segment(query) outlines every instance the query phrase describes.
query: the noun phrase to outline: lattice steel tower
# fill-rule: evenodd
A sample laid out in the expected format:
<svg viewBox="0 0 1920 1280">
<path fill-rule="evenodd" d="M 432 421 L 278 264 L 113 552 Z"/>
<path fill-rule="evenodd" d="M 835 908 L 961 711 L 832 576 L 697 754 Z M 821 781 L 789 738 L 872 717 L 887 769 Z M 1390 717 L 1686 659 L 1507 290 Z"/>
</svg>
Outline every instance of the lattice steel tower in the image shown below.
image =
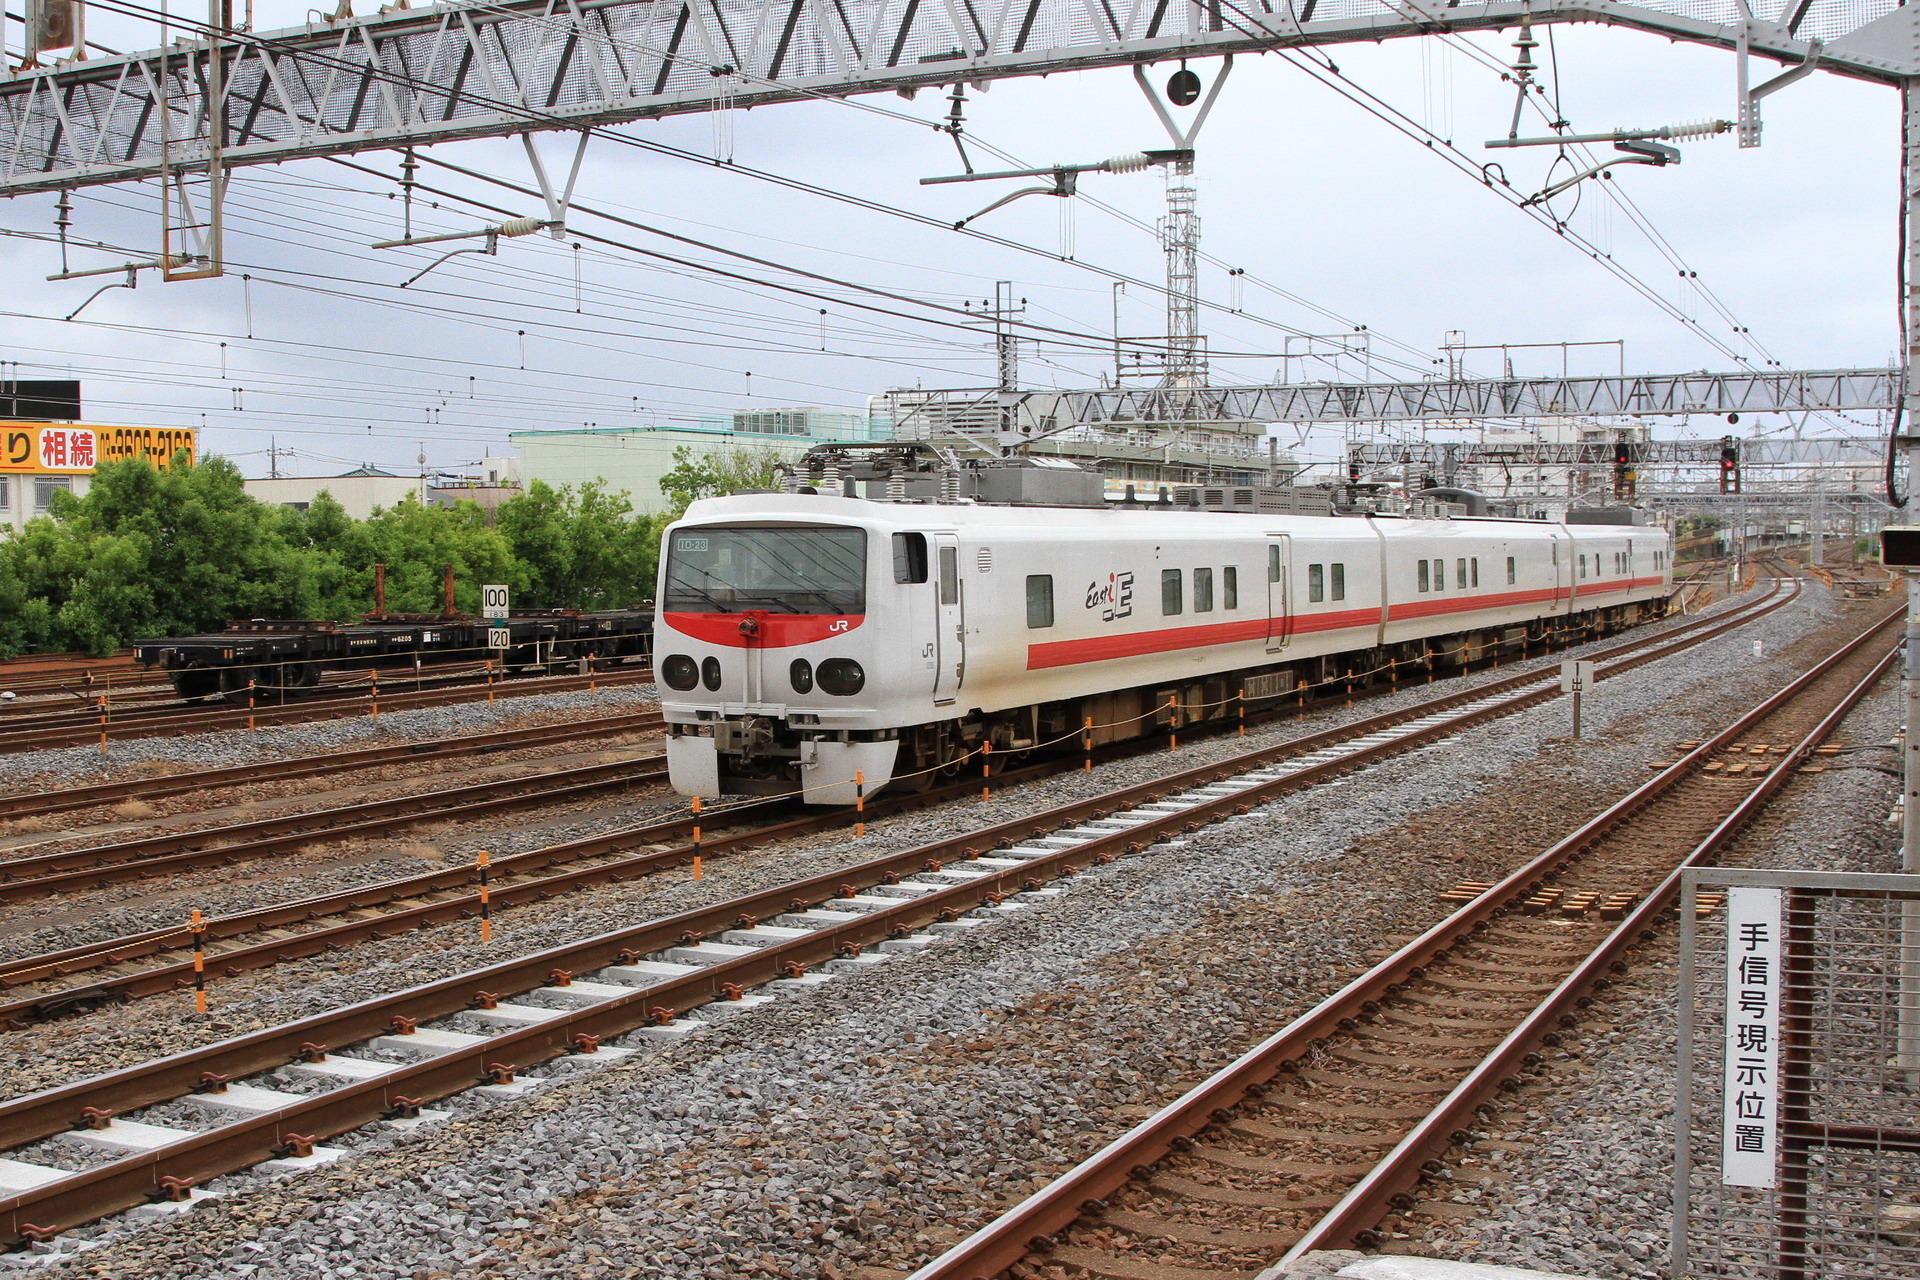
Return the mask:
<svg viewBox="0 0 1920 1280">
<path fill-rule="evenodd" d="M 1169 387 L 1205 386 L 1208 372 L 1203 339 L 1200 333 L 1198 283 L 1197 278 L 1200 223 L 1197 213 L 1193 162 L 1186 158 L 1167 167 L 1167 213 L 1157 224 L 1167 260 L 1167 341 L 1165 385 Z"/>
</svg>

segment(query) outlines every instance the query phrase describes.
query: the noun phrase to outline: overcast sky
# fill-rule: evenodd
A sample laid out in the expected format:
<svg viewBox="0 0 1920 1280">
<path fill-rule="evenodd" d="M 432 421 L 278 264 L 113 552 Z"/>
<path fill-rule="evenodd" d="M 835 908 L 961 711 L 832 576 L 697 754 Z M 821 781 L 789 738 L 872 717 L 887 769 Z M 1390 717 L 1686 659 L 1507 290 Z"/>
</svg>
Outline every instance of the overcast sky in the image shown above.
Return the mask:
<svg viewBox="0 0 1920 1280">
<path fill-rule="evenodd" d="M 329 474 L 366 461 L 405 471 L 473 462 L 514 429 L 683 422 L 745 408 L 805 405 L 854 410 L 888 386 L 978 386 L 992 379 L 991 343 L 964 323 L 940 325 L 889 294 L 959 305 L 1011 280 L 1031 322 L 1061 332 L 1022 349 L 1028 382 L 1043 386 L 1093 385 L 1110 366 L 1106 338 L 1164 332 L 1162 298 L 1114 277 L 1160 282 L 1165 266 L 1151 227 L 1165 205 L 1158 174 L 1087 175 L 1080 200 L 1029 197 L 972 224 L 1029 252 L 794 190 L 739 172 L 595 140 L 586 157 L 571 229 L 620 243 L 528 238 L 450 260 L 404 291 L 397 286 L 448 249 L 370 250 L 402 229 L 392 182 L 322 160 L 236 171 L 230 189 L 227 279 L 107 291 L 70 322 L 61 319 L 112 278 L 49 283 L 59 252 L 40 241 L 0 238 L 0 354 L 21 377 L 80 376 L 91 421 L 203 426 L 206 447 L 265 475 L 270 445 L 296 450 L 282 474 Z M 1666 242 L 1665 255 L 1594 182 L 1552 206 L 1624 270 L 1699 322 L 1684 324 L 1436 155 L 1278 57 L 1240 58 L 1198 143 L 1207 331 L 1223 382 L 1274 379 L 1291 334 L 1368 334 L 1376 376 L 1420 376 L 1451 329 L 1477 344 L 1621 340 L 1629 372 L 1736 368 L 1710 338 L 1795 369 L 1884 365 L 1896 352 L 1897 93 L 1821 74 L 1766 99 L 1765 146 L 1739 150 L 1731 135 L 1685 143 L 1679 167 L 1616 167 L 1612 185 Z M 894 95 L 621 126 L 622 132 L 950 222 L 977 211 L 1017 183 L 920 187 L 919 178 L 959 172 L 953 143 L 924 123 L 944 116 L 945 98 L 929 91 L 910 102 Z M 1482 142 L 1505 135 L 1514 92 L 1486 63 L 1511 61 L 1511 34 L 1329 49 L 1346 82 L 1371 92 L 1532 193 L 1548 181 L 1553 151 L 1485 151 Z M 1577 131 L 1656 126 L 1734 115 L 1733 56 L 1622 30 L 1552 27 L 1561 106 Z M 1088 162 L 1169 143 L 1128 73 L 1108 70 L 998 83 L 968 101 L 968 135 L 1028 163 Z M 157 251 L 153 187 L 92 187 L 76 195 L 74 238 Z M 530 169 L 517 140 L 442 146 L 422 154 L 525 185 Z M 427 164 L 421 182 L 539 217 L 539 202 Z M 423 194 L 414 207 L 415 232 L 474 228 L 494 216 Z M 34 196 L 0 205 L 0 229 L 50 232 L 54 201 Z M 1575 370 L 1612 370 L 1622 353 L 1597 346 L 1570 354 Z M 1303 459 L 1335 457 L 1338 431 L 1296 442 Z M 1558 370 L 1560 352 L 1515 352 L 1518 372 Z M 658 229 L 770 261 L 768 267 L 655 235 Z M 262 3 L 259 27 L 300 19 L 299 5 Z M 113 266 L 125 253 L 74 250 L 72 267 Z M 94 38 L 132 48 L 138 36 L 94 21 Z M 1722 434 L 1725 423 L 1703 419 L 1663 434 Z M 391 175 L 397 158 L 376 152 L 355 162 Z M 1294 362 L 1294 376 L 1334 377 L 1335 367 Z M 1469 367 L 1498 373 L 1500 355 L 1481 351 Z M 562 168 L 566 141 L 550 134 L 543 146 Z M 1734 333 L 1715 298 L 1766 352 Z M 1007 167 L 977 150 L 976 168 Z"/>
</svg>

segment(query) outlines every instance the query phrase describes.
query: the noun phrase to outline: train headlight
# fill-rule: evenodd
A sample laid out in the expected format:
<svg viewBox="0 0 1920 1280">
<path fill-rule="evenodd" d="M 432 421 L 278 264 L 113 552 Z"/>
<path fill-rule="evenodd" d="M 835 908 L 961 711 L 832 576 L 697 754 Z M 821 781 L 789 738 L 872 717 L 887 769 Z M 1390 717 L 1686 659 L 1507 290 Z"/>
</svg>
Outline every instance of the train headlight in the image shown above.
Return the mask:
<svg viewBox="0 0 1920 1280">
<path fill-rule="evenodd" d="M 835 658 L 820 662 L 816 675 L 819 687 L 827 693 L 840 696 L 848 696 L 859 693 L 864 686 L 864 671 L 858 662 L 850 659 Z"/>
<path fill-rule="evenodd" d="M 672 689 L 679 691 L 688 691 L 694 688 L 698 680 L 698 667 L 691 657 L 681 654 L 667 656 L 661 663 L 659 668 L 661 679 Z"/>
<path fill-rule="evenodd" d="M 702 681 L 707 690 L 717 692 L 721 686 L 722 674 L 720 662 L 716 657 L 710 656 L 703 660 L 701 667 L 701 673 Z"/>
<path fill-rule="evenodd" d="M 811 692 L 814 686 L 814 672 L 811 664 L 806 658 L 794 659 L 790 666 L 790 685 L 796 693 L 805 694 Z"/>
</svg>

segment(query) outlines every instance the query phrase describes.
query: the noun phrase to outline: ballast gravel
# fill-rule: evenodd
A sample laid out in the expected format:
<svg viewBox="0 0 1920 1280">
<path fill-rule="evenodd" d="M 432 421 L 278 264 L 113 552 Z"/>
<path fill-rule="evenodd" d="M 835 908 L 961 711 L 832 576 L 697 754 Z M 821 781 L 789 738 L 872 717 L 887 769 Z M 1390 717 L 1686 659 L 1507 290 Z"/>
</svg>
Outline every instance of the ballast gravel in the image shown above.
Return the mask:
<svg viewBox="0 0 1920 1280">
<path fill-rule="evenodd" d="M 1397 1228 L 1388 1250 L 1633 1280 L 1668 1280 L 1668 1235 L 1672 1202 L 1678 992 L 1677 932 L 1666 929 L 1608 995 L 1588 1010 L 1584 1024 L 1555 1054 L 1547 1072 L 1513 1093 L 1466 1158 L 1453 1160 L 1440 1189 Z M 1899 870 L 1899 828 L 1887 820 L 1900 791 L 1898 748 L 1891 744 L 1901 724 L 1901 690 L 1890 680 L 1847 716 L 1834 740 L 1846 746 L 1818 775 L 1803 775 L 1734 845 L 1724 863 L 1755 868 L 1889 872 Z"/>
<path fill-rule="evenodd" d="M 1587 699 L 1585 740 L 1567 741 L 1564 703 L 1552 702 L 1078 877 L 1064 896 L 999 918 L 952 941 L 722 1019 L 694 1039 L 601 1069 L 577 1061 L 540 1093 L 519 1101 L 448 1099 L 449 1119 L 400 1133 L 379 1125 L 343 1140 L 356 1153 L 342 1164 L 279 1182 L 248 1173 L 216 1182 L 230 1196 L 154 1228 L 117 1220 L 71 1234 L 101 1244 L 65 1265 L 74 1273 L 104 1276 L 397 1277 L 895 1277 L 1080 1158 L 1444 912 L 1442 891 L 1528 856 L 1643 779 L 1676 740 L 1708 732 L 1812 662 L 1806 633 L 1858 628 L 1835 624 L 1835 609 L 1818 590 L 1751 627 L 1603 685 Z M 902 821 L 889 840 L 955 823 L 951 807 Z M 1156 768 L 1149 759 L 1096 774 L 1106 789 Z M 330 1004 L 374 993 L 360 972 L 326 993 Z M 286 995 L 263 999 L 241 1019 L 285 1017 Z M 437 975 L 438 965 L 414 958 L 413 981 Z M 458 969 L 471 955 L 439 953 Z"/>
<path fill-rule="evenodd" d="M 159 765 L 166 770 L 224 768 L 270 760 L 380 745 L 387 742 L 424 740 L 533 724 L 627 713 L 658 705 L 657 691 L 652 684 L 618 685 L 590 692 L 513 695 L 508 683 L 492 705 L 477 702 L 386 713 L 376 720 L 370 716 L 315 721 L 254 731 L 226 730 L 170 737 L 139 738 L 111 743 L 105 761 L 97 747 L 69 747 L 0 756 L 10 790 L 41 791 L 137 776 Z"/>
<path fill-rule="evenodd" d="M 872 825 L 865 841 L 849 841 L 843 832 L 829 832 L 748 853 L 708 859 L 706 880 L 698 885 L 658 875 L 629 886 L 608 886 L 503 913 L 491 948 L 477 949 L 471 925 L 448 925 L 354 946 L 341 956 L 289 963 L 217 981 L 213 1016 L 183 1019 L 165 1001 L 142 1001 L 0 1036 L 0 1052 L 14 1052 L 25 1066 L 0 1078 L 0 1096 L 16 1096 L 84 1074 L 106 1070 L 476 967 L 504 956 L 586 937 L 828 871 L 900 849 L 1019 818 L 1065 803 L 1157 777 L 1168 769 L 1167 756 L 1156 753 L 1101 766 L 1092 774 L 1071 773 L 1021 788 L 995 790 L 990 803 L 964 802 Z M 45 903 L 14 911 L 14 936 L 0 935 L 0 952 L 13 956 L 38 955 L 151 927 L 156 910 L 176 919 L 192 905 L 218 916 L 355 884 L 356 869 L 372 880 L 423 868 L 402 858 L 381 860 L 365 868 L 319 869 L 299 883 L 260 883 L 244 869 L 218 869 L 182 876 L 159 896 L 129 885 L 86 896 L 83 917 Z M 432 836 L 444 865 L 470 863 L 477 848 L 502 856 L 681 812 L 668 801 L 529 831 L 499 826 Z M 1420 684 L 1401 693 L 1271 726 L 1247 737 L 1189 741 L 1178 758 L 1178 767 L 1191 767 L 1430 696 L 1434 688 Z"/>
</svg>

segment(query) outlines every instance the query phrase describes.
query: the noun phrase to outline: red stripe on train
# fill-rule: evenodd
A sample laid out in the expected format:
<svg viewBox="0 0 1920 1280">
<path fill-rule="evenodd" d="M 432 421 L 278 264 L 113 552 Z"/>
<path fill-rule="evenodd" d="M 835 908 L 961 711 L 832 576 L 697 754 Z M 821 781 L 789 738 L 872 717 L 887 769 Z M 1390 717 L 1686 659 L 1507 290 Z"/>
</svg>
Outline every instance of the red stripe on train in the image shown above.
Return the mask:
<svg viewBox="0 0 1920 1280">
<path fill-rule="evenodd" d="M 703 642 L 733 648 L 783 648 L 822 641 L 854 630 L 864 622 L 864 615 L 808 615 L 749 611 L 737 613 L 668 612 L 661 619 L 675 632 Z"/>
<path fill-rule="evenodd" d="M 1269 619 L 1257 618 L 1238 621 L 1029 645 L 1028 670 L 1034 670 L 1266 639 Z M 1401 603 L 1389 606 L 1389 622 L 1452 613 L 1471 613 L 1555 600 L 1564 596 L 1562 590 L 1544 589 Z M 1377 608 L 1301 614 L 1292 619 L 1291 635 L 1377 626 L 1379 615 Z M 1605 594 L 1665 584 L 1665 578 L 1655 577 L 1582 587 L 1579 594 Z"/>
</svg>

